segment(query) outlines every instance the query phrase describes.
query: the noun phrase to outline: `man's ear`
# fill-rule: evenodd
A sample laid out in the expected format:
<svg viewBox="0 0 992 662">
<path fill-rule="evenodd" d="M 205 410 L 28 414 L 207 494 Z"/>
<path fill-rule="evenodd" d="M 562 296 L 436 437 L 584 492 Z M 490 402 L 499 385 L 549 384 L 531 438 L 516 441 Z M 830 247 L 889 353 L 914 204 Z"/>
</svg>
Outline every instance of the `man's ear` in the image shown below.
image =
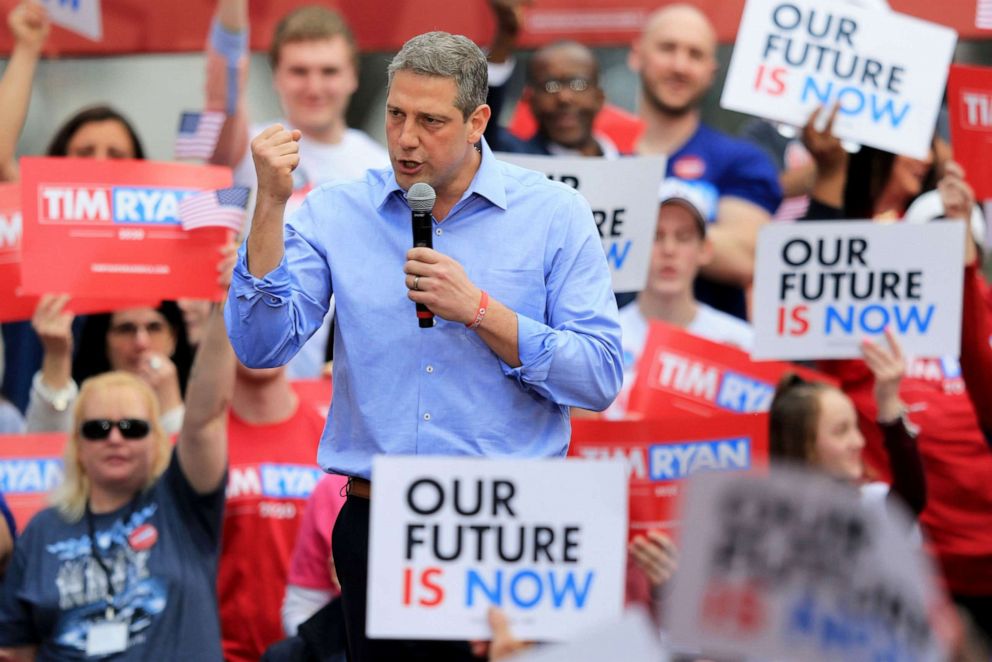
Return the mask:
<svg viewBox="0 0 992 662">
<path fill-rule="evenodd" d="M 469 117 L 467 122 L 470 128 L 469 141 L 471 144 L 475 144 L 482 138 L 491 116 L 491 108 L 486 104 L 480 104 Z"/>
<path fill-rule="evenodd" d="M 640 73 L 642 62 L 641 63 L 640 45 L 640 41 L 636 38 L 631 44 L 630 48 L 627 55 L 627 64 L 629 69 L 636 73 Z"/>
<path fill-rule="evenodd" d="M 712 242 L 708 237 L 702 238 L 702 245 L 697 263 L 700 268 L 702 268 L 710 264 L 714 256 L 714 251 Z"/>
</svg>

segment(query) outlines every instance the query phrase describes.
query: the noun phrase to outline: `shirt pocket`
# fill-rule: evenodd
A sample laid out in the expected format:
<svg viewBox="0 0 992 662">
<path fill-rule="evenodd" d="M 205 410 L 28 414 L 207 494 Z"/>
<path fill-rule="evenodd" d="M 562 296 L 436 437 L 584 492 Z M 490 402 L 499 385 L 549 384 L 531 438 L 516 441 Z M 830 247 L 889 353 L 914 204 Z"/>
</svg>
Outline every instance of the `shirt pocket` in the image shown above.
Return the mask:
<svg viewBox="0 0 992 662">
<path fill-rule="evenodd" d="M 491 299 L 498 301 L 515 312 L 540 322 L 544 323 L 547 298 L 547 292 L 543 269 L 491 269 L 486 271 L 476 283 L 480 288 L 487 291 Z"/>
</svg>

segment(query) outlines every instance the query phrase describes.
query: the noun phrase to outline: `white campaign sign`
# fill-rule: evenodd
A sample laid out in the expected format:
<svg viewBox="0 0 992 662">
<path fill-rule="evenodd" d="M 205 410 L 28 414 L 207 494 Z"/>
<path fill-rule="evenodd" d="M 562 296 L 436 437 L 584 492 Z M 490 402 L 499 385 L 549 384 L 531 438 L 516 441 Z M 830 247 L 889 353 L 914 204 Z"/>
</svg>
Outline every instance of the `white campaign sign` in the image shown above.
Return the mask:
<svg viewBox="0 0 992 662">
<path fill-rule="evenodd" d="M 646 286 L 652 248 L 656 232 L 659 201 L 659 187 L 665 171 L 665 158 L 660 156 L 608 159 L 597 157 L 566 157 L 497 153 L 498 159 L 544 173 L 551 178 L 576 188 L 588 201 L 591 206 L 611 271 L 614 292 L 632 292 L 641 290 Z"/>
<path fill-rule="evenodd" d="M 721 98 L 722 107 L 802 127 L 815 107 L 841 104 L 834 130 L 836 135 L 843 139 L 922 159 L 928 152 L 957 36 L 952 29 L 891 11 L 872 9 L 834 0 L 747 0 Z"/>
<path fill-rule="evenodd" d="M 102 35 L 101 0 L 41 0 L 47 11 L 52 23 L 82 35 L 94 41 L 102 41 Z"/>
<path fill-rule="evenodd" d="M 487 619 L 488 608 L 498 606 L 507 612 L 513 634 L 523 640 L 562 640 L 602 622 L 618 619 L 622 613 L 625 581 L 627 506 L 627 476 L 623 462 L 574 460 L 502 460 L 469 458 L 379 456 L 373 459 L 368 594 L 367 635 L 374 638 L 437 639 L 488 639 L 491 635 Z"/>
<path fill-rule="evenodd" d="M 758 238 L 753 296 L 753 322 L 755 338 L 751 354 L 753 359 L 824 359 L 861 357 L 860 341 L 882 335 L 887 326 L 895 333 L 906 355 L 924 357 L 959 356 L 963 285 L 964 225 L 961 221 L 938 221 L 921 225 L 905 223 L 884 224 L 866 221 L 775 223 L 762 228 Z"/>
<path fill-rule="evenodd" d="M 910 541 L 908 516 L 880 501 L 871 502 L 859 496 L 859 490 L 830 478 L 795 469 L 777 470 L 765 477 L 741 474 L 700 474 L 690 482 L 683 505 L 683 520 L 694 523 L 682 529 L 678 572 L 674 575 L 664 612 L 673 651 L 691 651 L 703 657 L 729 655 L 736 659 L 866 662 L 880 660 L 913 660 L 927 662 L 946 659 L 939 639 L 931 627 L 930 614 L 943 598 L 935 587 L 934 574 L 921 549 Z"/>
<path fill-rule="evenodd" d="M 640 609 L 628 609 L 620 622 L 608 622 L 585 632 L 565 644 L 540 647 L 512 657 L 513 662 L 602 662 L 610 660 L 621 660 L 625 662 L 668 662 L 670 658 L 659 639 L 657 628 L 646 612 Z"/>
</svg>

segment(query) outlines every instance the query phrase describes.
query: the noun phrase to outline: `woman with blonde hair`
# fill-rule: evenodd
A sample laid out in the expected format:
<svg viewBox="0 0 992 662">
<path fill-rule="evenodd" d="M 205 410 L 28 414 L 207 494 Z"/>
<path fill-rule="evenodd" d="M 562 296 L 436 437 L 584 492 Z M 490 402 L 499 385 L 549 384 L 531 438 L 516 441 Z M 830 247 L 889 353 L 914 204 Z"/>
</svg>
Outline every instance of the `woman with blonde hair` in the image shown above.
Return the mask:
<svg viewBox="0 0 992 662">
<path fill-rule="evenodd" d="M 182 659 L 193 660 L 221 660 L 221 651 L 215 585 L 223 508 L 227 452 L 226 428 L 227 408 L 233 389 L 233 371 L 217 369 L 228 343 L 219 309 L 211 315 L 210 326 L 189 380 L 186 417 L 174 448 L 159 424 L 158 399 L 146 383 L 134 374 L 119 371 L 102 374 L 84 382 L 75 405 L 73 423 L 65 451 L 66 480 L 53 497 L 53 506 L 35 516 L 17 542 L 0 599 L 0 659 L 68 660 L 112 656 L 116 660 Z"/>
</svg>

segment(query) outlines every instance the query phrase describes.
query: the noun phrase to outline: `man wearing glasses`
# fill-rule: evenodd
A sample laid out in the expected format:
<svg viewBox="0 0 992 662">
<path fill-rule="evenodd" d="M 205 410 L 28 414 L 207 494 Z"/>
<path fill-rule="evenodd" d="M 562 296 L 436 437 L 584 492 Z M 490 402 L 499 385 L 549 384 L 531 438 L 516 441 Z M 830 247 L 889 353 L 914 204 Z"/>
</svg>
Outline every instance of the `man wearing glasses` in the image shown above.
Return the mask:
<svg viewBox="0 0 992 662">
<path fill-rule="evenodd" d="M 594 53 L 583 45 L 573 41 L 560 41 L 539 49 L 530 60 L 522 99 L 529 103 L 537 125 L 537 132 L 531 139 L 522 140 L 497 123 L 505 95 L 505 84 L 513 68 L 511 52 L 519 26 L 519 12 L 522 3 L 518 0 L 492 0 L 497 32 L 489 57 L 490 69 L 490 85 L 487 103 L 491 106 L 493 119 L 486 130 L 486 140 L 494 151 L 544 155 L 581 156 L 603 156 L 614 158 L 619 155 L 618 149 L 608 137 L 593 133 L 593 122 L 605 102 L 605 95 L 599 84 L 599 65 Z"/>
</svg>

